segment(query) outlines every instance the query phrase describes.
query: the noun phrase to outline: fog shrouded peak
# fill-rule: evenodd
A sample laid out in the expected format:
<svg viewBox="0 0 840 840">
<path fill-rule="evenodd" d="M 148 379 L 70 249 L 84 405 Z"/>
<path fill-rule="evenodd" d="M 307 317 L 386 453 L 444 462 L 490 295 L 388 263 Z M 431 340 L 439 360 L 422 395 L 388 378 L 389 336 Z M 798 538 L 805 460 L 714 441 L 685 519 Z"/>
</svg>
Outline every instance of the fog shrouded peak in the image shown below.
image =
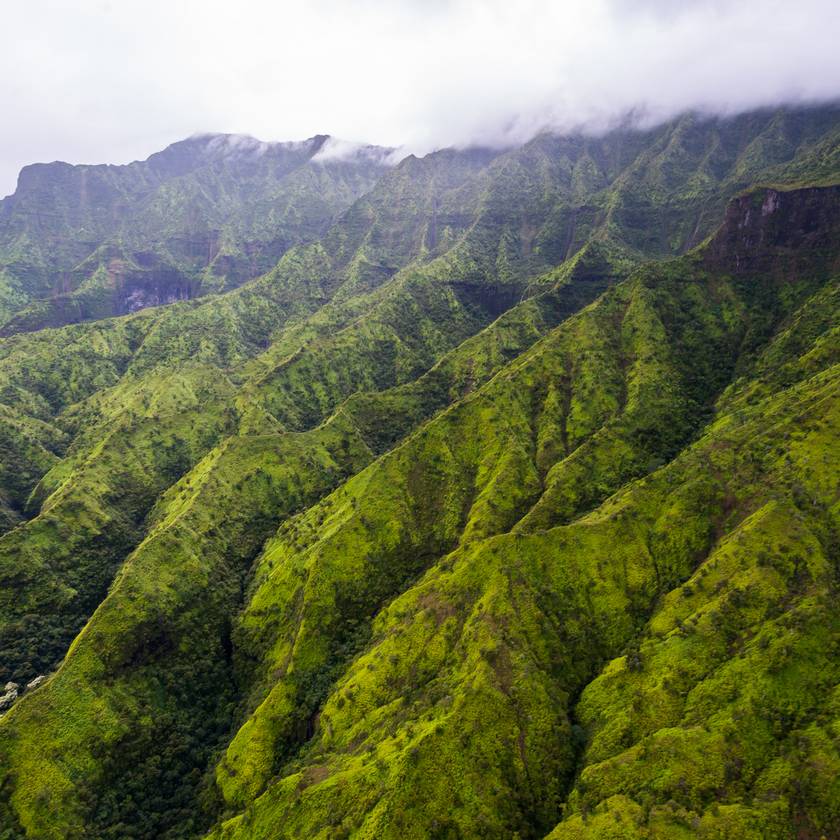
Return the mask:
<svg viewBox="0 0 840 840">
<path fill-rule="evenodd" d="M 200 0 L 165 3 L 161 0 L 86 0 L 72 5 L 53 0 L 14 0 L 4 8 L 0 79 L 5 131 L 0 138 L 0 195 L 12 191 L 19 167 L 32 161 L 125 162 L 197 131 L 231 132 L 220 142 L 241 153 L 260 154 L 265 144 L 247 135 L 270 139 L 311 137 L 314 131 L 419 153 L 447 145 L 506 145 L 524 141 L 541 129 L 600 131 L 627 117 L 649 124 L 689 109 L 728 114 L 757 106 L 829 100 L 840 96 L 840 52 L 836 48 L 840 9 L 832 0 L 726 2 L 722 0 L 569 0 L 565 2 L 482 0 L 401 0 L 394 2 L 315 0 L 311 3 Z M 321 160 L 363 153 L 365 146 L 328 141 L 319 154 Z"/>
<path fill-rule="evenodd" d="M 210 155 L 238 157 L 260 157 L 270 148 L 271 144 L 246 134 L 200 134 L 193 137 L 197 140 L 206 140 L 205 148 Z"/>
<path fill-rule="evenodd" d="M 313 158 L 314 161 L 325 163 L 329 162 L 369 160 L 374 163 L 385 165 L 395 165 L 403 155 L 403 150 L 350 141 L 334 137 L 328 137 Z"/>
</svg>

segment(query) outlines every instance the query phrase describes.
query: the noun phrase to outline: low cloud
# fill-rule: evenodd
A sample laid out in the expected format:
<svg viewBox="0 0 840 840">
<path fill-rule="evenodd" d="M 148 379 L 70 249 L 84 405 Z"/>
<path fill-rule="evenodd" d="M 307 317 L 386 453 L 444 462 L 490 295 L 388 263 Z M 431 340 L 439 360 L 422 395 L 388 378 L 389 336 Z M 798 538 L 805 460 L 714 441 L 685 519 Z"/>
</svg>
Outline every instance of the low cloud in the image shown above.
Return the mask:
<svg viewBox="0 0 840 840">
<path fill-rule="evenodd" d="M 270 143 L 266 142 L 245 134 L 201 134 L 193 136 L 197 139 L 206 139 L 206 152 L 215 159 L 228 155 L 232 157 L 261 157 L 270 147 Z"/>
<path fill-rule="evenodd" d="M 405 153 L 397 149 L 350 141 L 336 137 L 329 136 L 312 159 L 317 162 L 357 161 L 364 160 L 387 166 L 396 165 Z"/>
<path fill-rule="evenodd" d="M 601 130 L 630 115 L 650 124 L 687 109 L 732 113 L 758 106 L 828 100 L 840 96 L 840 6 L 833 0 L 741 0 L 673 0 L 415 0 L 312 0 L 308 3 L 204 0 L 79 0 L 9 0 L 0 37 L 0 99 L 5 123 L 0 138 L 0 194 L 11 191 L 19 166 L 38 160 L 66 159 L 75 162 L 122 162 L 147 155 L 167 143 L 201 130 L 253 134 L 265 140 L 292 140 L 323 133 L 421 153 L 445 145 L 505 145 L 525 140 L 541 128 Z"/>
</svg>

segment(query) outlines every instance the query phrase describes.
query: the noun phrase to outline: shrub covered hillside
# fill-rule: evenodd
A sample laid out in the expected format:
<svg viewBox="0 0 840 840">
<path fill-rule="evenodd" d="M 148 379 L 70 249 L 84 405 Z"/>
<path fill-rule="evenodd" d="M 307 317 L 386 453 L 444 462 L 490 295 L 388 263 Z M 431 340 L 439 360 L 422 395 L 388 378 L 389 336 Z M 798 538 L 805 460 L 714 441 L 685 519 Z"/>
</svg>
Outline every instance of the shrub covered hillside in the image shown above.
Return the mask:
<svg viewBox="0 0 840 840">
<path fill-rule="evenodd" d="M 620 130 L 600 138 L 543 136 L 508 152 L 446 150 L 386 167 L 373 155 L 339 192 L 346 203 L 318 209 L 321 228 L 299 232 L 270 271 L 222 293 L 103 319 L 100 311 L 24 324 L 38 306 L 66 314 L 54 295 L 26 305 L 0 344 L 0 681 L 16 683 L 0 701 L 0 838 L 552 838 L 832 838 L 840 831 L 840 227 L 840 111 L 812 109 L 748 114 L 725 120 L 688 116 L 646 132 Z M 263 204 L 228 205 L 231 225 L 279 231 L 282 199 L 261 192 Z M 185 223 L 177 202 L 164 213 L 171 231 Z"/>
</svg>

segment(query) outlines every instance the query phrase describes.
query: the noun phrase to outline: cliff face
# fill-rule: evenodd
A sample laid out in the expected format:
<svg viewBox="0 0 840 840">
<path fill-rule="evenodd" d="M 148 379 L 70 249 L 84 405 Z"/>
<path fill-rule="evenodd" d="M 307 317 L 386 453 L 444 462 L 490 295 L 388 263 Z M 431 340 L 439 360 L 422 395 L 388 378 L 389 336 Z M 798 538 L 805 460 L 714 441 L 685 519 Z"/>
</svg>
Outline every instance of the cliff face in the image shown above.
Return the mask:
<svg viewBox="0 0 840 840">
<path fill-rule="evenodd" d="M 320 135 L 299 143 L 262 143 L 251 138 L 220 135 L 191 138 L 128 166 L 71 166 L 59 163 L 25 167 L 16 193 L 0 203 L 0 329 L 6 334 L 126 312 L 141 301 L 151 304 L 229 290 L 269 271 L 291 247 L 319 240 L 341 218 L 346 231 L 379 208 L 369 204 L 353 205 L 388 173 L 388 150 L 363 146 L 335 155 L 329 138 Z M 403 212 L 411 230 L 393 214 L 390 228 L 381 224 L 370 247 L 381 251 L 382 262 L 357 263 L 357 271 L 370 271 L 372 284 L 391 271 L 396 254 L 423 262 L 449 253 L 447 270 L 468 283 L 490 276 L 514 285 L 549 271 L 597 236 L 619 245 L 633 258 L 680 254 L 697 244 L 716 227 L 728 199 L 755 183 L 812 182 L 831 170 L 831 157 L 825 153 L 840 125 L 840 111 L 827 108 L 745 114 L 729 120 L 703 119 L 691 114 L 647 132 L 615 131 L 601 137 L 540 135 L 519 149 L 503 153 L 480 150 L 444 150 L 421 160 L 409 157 L 399 173 L 407 184 L 435 167 L 424 189 L 402 197 L 393 180 L 385 180 L 395 211 Z M 124 283 L 110 283 L 106 255 L 116 248 L 125 264 L 157 273 L 159 280 L 148 282 L 128 271 Z"/>
<path fill-rule="evenodd" d="M 727 209 L 723 225 L 713 238 L 705 254 L 705 262 L 712 270 L 727 270 L 740 274 L 771 273 L 790 277 L 798 272 L 798 266 L 817 266 L 823 261 L 824 268 L 836 269 L 836 244 L 840 228 L 836 212 L 838 187 L 830 186 L 798 190 L 791 192 L 770 188 L 754 191 L 733 200 Z"/>
</svg>

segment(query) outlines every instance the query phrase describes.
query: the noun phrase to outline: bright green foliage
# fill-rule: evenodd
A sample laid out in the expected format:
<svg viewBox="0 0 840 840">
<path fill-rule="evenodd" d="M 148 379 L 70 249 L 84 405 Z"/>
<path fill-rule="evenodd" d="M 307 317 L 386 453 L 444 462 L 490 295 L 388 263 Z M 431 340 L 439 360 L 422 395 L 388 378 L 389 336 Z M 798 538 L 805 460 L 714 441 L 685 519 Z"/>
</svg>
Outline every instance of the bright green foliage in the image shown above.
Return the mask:
<svg viewBox="0 0 840 840">
<path fill-rule="evenodd" d="M 627 479 L 615 452 L 649 458 L 653 423 L 668 434 L 652 443 L 662 454 L 692 433 L 691 419 L 675 423 L 676 412 L 702 409 L 696 383 L 661 354 L 674 346 L 688 350 L 693 366 L 702 365 L 701 342 L 692 347 L 683 330 L 701 330 L 709 358 L 718 359 L 730 323 L 739 339 L 745 331 L 756 277 L 727 286 L 686 261 L 667 267 L 672 278 L 642 273 L 560 328 L 468 401 L 447 413 L 310 511 L 287 524 L 263 552 L 238 646 L 264 663 L 259 705 L 231 743 L 216 775 L 228 802 L 239 809 L 269 785 L 243 817 L 227 825 L 224 836 L 269 837 L 279 823 L 289 835 L 427 836 L 448 829 L 470 836 L 547 831 L 574 764 L 570 701 L 603 659 L 632 640 L 656 598 L 690 576 L 699 558 L 712 565 L 745 511 L 761 505 L 762 493 L 788 495 L 787 519 L 796 514 L 795 471 L 781 480 L 778 463 L 750 463 L 765 446 L 754 439 L 768 412 L 791 421 L 807 411 L 828 437 L 811 442 L 815 452 L 835 449 L 837 376 L 833 369 L 812 377 L 805 387 L 756 406 L 727 433 L 729 415 L 676 461 L 571 525 L 558 527 L 600 488 L 603 495 Z M 572 469 L 588 449 L 595 489 L 578 480 L 566 489 L 588 495 L 556 504 L 552 470 Z M 363 650 L 323 702 L 317 676 L 347 667 L 347 647 L 362 632 Z M 566 340 L 595 365 L 565 376 L 556 356 L 567 353 Z M 301 718 L 318 704 L 317 730 L 298 757 L 290 747 L 303 731 Z M 618 309 L 624 327 L 611 333 L 627 345 L 604 349 L 598 319 L 614 320 Z M 559 373 L 569 391 L 558 398 L 539 385 Z M 726 375 L 700 378 L 710 404 Z M 650 379 L 664 395 L 639 401 L 634 393 Z M 420 580 L 371 621 L 380 605 L 419 574 Z M 576 390 L 591 409 L 570 426 Z M 799 267 L 824 278 L 825 266 L 808 256 Z M 723 785 L 700 766 L 697 777 L 716 791 Z M 837 490 L 830 467 L 818 499 Z M 608 358 L 624 359 L 623 371 L 603 367 Z M 553 466 L 539 469 L 550 440 Z M 732 452 L 740 451 L 745 464 L 728 464 Z M 640 771 L 628 768 L 626 778 L 637 784 Z M 620 725 L 621 716 L 607 711 L 609 725 Z M 648 704 L 642 696 L 633 708 L 643 713 Z M 809 525 L 819 535 L 823 514 Z M 672 327 L 662 315 L 682 316 Z M 829 811 L 815 825 L 831 825 Z M 710 473 L 699 465 L 721 461 Z M 803 282 L 800 296 L 815 287 Z M 603 695 L 616 703 L 612 687 Z"/>
<path fill-rule="evenodd" d="M 685 118 L 645 133 L 622 131 L 597 138 L 542 136 L 510 153 L 444 151 L 392 167 L 317 240 L 304 234 L 269 273 L 224 295 L 0 340 L 0 525 L 0 679 L 51 675 L 0 719 L 0 837 L 76 838 L 479 837 L 623 838 L 828 836 L 840 819 L 837 582 L 840 318 L 836 110 L 748 114 L 732 120 Z M 204 173 L 154 198 L 162 218 L 182 218 L 183 200 Z M 245 225 L 280 210 L 276 193 Z"/>
<path fill-rule="evenodd" d="M 0 633 L 4 678 L 32 679 L 44 664 L 59 663 L 68 645 L 106 592 L 118 566 L 114 561 L 140 539 L 145 515 L 157 495 L 191 466 L 231 425 L 231 417 L 223 402 L 232 395 L 231 386 L 199 366 L 164 377 L 148 379 L 131 393 L 122 392 L 118 417 L 108 410 L 107 394 L 88 416 L 88 423 L 67 454 L 41 481 L 34 494 L 44 500 L 37 515 L 0 538 L 0 611 L 4 619 Z"/>
</svg>

